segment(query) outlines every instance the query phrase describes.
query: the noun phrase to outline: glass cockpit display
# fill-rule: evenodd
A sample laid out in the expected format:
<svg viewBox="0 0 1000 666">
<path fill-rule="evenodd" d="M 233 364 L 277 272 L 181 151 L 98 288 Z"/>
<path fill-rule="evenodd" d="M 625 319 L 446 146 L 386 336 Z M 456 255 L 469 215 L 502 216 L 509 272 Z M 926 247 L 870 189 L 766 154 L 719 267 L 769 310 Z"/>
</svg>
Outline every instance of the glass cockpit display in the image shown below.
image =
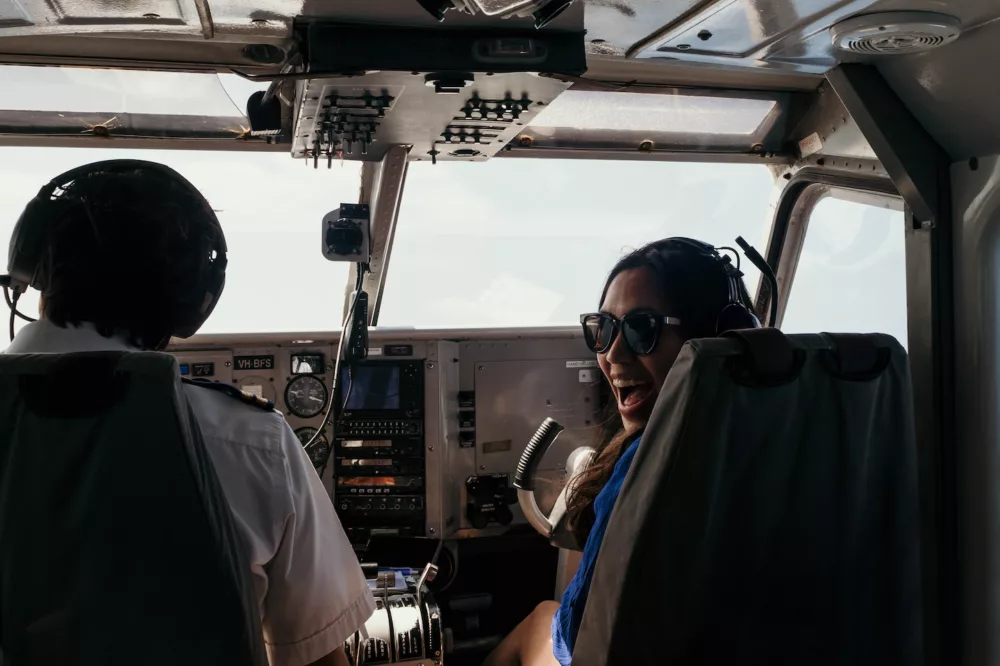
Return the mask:
<svg viewBox="0 0 1000 666">
<path fill-rule="evenodd" d="M 347 392 L 347 400 L 344 407 L 345 411 L 376 410 L 400 410 L 400 366 L 396 364 L 368 364 L 359 366 L 351 373 L 347 367 L 342 367 L 340 374 L 340 386 Z"/>
</svg>

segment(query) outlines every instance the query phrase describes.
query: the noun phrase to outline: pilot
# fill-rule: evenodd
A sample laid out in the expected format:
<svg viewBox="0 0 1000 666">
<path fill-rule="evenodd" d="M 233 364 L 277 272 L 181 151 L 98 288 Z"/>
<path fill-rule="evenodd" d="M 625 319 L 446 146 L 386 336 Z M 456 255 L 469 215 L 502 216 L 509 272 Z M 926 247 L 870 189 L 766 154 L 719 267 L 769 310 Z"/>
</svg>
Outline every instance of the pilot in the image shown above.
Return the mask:
<svg viewBox="0 0 1000 666">
<path fill-rule="evenodd" d="M 21 328 L 6 353 L 58 353 L 115 350 L 164 350 L 173 334 L 192 335 L 212 310 L 224 283 L 225 243 L 216 215 L 199 191 L 176 172 L 156 163 L 119 160 L 88 165 L 56 178 L 30 205 L 17 227 L 43 222 L 47 239 L 31 283 L 41 289 L 40 320 Z M 362 626 L 374 611 L 374 600 L 330 500 L 300 442 L 279 412 L 242 403 L 221 391 L 190 385 L 184 387 L 248 554 L 271 666 L 346 665 L 345 640 Z"/>
<path fill-rule="evenodd" d="M 491 653 L 484 666 L 569 666 L 600 547 L 613 509 L 666 376 L 687 339 L 717 336 L 722 314 L 733 305 L 733 283 L 746 317 L 755 319 L 744 283 L 710 246 L 686 239 L 666 239 L 646 245 L 622 258 L 611 271 L 600 300 L 600 312 L 582 316 L 585 341 L 598 357 L 599 365 L 618 404 L 614 428 L 607 428 L 603 441 L 599 442 L 592 462 L 577 479 L 568 500 L 567 524 L 585 546 L 580 566 L 560 602 L 543 602 Z"/>
</svg>

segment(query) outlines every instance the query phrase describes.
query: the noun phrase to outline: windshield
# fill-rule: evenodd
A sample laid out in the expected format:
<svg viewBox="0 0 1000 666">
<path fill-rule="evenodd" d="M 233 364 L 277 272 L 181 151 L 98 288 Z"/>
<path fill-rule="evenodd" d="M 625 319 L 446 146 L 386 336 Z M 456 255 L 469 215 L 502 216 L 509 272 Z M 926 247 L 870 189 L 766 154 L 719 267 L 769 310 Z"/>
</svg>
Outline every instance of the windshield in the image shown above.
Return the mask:
<svg viewBox="0 0 1000 666">
<path fill-rule="evenodd" d="M 216 211 L 226 234 L 229 260 L 225 293 L 201 333 L 311 331 L 339 329 L 342 323 L 344 290 L 348 277 L 348 264 L 327 261 L 320 252 L 321 218 L 342 203 L 357 203 L 360 184 L 360 163 L 352 162 L 316 170 L 282 153 L 0 147 L 0 237 L 6 242 L 24 206 L 43 184 L 66 170 L 93 161 L 121 158 L 151 160 L 172 166 L 199 188 Z M 37 310 L 37 292 L 30 289 L 21 302 L 20 311 L 33 315 Z"/>
<path fill-rule="evenodd" d="M 379 326 L 478 327 L 577 325 L 581 313 L 595 310 L 606 276 L 616 261 L 628 250 L 667 236 L 686 236 L 723 246 L 735 246 L 735 238 L 741 235 L 763 253 L 771 223 L 774 180 L 764 165 L 533 159 L 495 159 L 485 163 L 412 163 L 407 177 L 379 321 Z M 750 293 L 755 293 L 759 274 L 747 260 L 742 261 Z"/>
<path fill-rule="evenodd" d="M 580 312 L 594 310 L 607 272 L 625 251 L 656 239 L 679 234 L 730 247 L 739 234 L 763 251 L 770 225 L 773 179 L 763 165 L 616 162 L 608 161 L 497 159 L 484 163 L 412 163 L 408 174 L 378 325 L 401 327 L 483 327 L 577 325 Z M 177 169 L 201 190 L 219 214 L 230 247 L 226 291 L 201 333 L 229 333 L 339 330 L 349 265 L 326 261 L 320 253 L 320 220 L 332 208 L 358 199 L 361 165 L 355 161 L 316 171 L 282 153 L 31 148 L 0 148 L 0 237 L 7 238 L 28 199 L 48 180 L 71 167 L 103 159 L 128 158 L 158 161 Z M 31 290 L 22 301 L 21 310 L 32 315 L 37 309 L 37 294 Z M 750 294 L 754 294 L 759 274 L 744 260 Z"/>
</svg>

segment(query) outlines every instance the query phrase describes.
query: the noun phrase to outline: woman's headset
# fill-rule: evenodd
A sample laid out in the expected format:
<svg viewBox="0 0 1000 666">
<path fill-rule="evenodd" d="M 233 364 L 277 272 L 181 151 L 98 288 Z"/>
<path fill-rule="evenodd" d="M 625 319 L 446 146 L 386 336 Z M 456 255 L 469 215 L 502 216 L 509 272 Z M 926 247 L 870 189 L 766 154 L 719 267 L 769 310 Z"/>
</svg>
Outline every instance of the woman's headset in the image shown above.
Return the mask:
<svg viewBox="0 0 1000 666">
<path fill-rule="evenodd" d="M 194 334 L 212 313 L 224 288 L 227 262 L 227 247 L 221 226 L 214 211 L 199 190 L 179 173 L 164 165 L 148 161 L 120 159 L 96 162 L 72 169 L 56 177 L 39 190 L 38 194 L 29 202 L 15 225 L 9 246 L 8 275 L 0 283 L 14 290 L 13 308 L 18 298 L 29 286 L 41 290 L 47 286 L 40 281 L 39 268 L 55 224 L 74 206 L 85 206 L 86 202 L 71 196 L 57 196 L 58 191 L 65 190 L 76 180 L 96 174 L 119 174 L 140 171 L 152 172 L 164 177 L 183 188 L 204 206 L 205 218 L 212 227 L 214 239 L 213 255 L 205 259 L 208 263 L 205 280 L 199 287 L 199 293 L 193 294 L 189 302 L 198 304 L 186 312 L 179 312 L 172 333 L 175 337 L 186 338 Z"/>
<path fill-rule="evenodd" d="M 726 277 L 728 285 L 728 304 L 722 308 L 717 318 L 715 334 L 720 335 L 728 331 L 756 328 L 761 328 L 760 321 L 744 298 L 745 289 L 741 281 L 744 275 L 739 266 L 739 254 L 735 249 L 726 247 L 717 248 L 701 241 L 683 237 L 672 237 L 659 242 L 658 249 L 666 249 L 674 247 L 683 251 L 697 254 L 708 257 L 716 261 Z M 730 257 L 721 253 L 720 250 L 728 250 L 737 257 L 737 265 L 734 266 Z"/>
</svg>

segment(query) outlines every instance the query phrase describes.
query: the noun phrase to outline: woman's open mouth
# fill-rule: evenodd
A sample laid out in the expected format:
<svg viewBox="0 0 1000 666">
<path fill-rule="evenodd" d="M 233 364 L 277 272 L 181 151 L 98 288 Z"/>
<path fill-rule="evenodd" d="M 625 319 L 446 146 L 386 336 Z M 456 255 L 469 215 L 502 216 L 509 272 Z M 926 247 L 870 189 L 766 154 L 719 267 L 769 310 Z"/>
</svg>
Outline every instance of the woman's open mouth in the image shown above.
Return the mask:
<svg viewBox="0 0 1000 666">
<path fill-rule="evenodd" d="M 617 391 L 619 406 L 619 410 L 622 416 L 626 416 L 640 406 L 650 397 L 653 392 L 653 387 L 651 383 L 635 379 L 614 379 L 613 384 Z"/>
</svg>

